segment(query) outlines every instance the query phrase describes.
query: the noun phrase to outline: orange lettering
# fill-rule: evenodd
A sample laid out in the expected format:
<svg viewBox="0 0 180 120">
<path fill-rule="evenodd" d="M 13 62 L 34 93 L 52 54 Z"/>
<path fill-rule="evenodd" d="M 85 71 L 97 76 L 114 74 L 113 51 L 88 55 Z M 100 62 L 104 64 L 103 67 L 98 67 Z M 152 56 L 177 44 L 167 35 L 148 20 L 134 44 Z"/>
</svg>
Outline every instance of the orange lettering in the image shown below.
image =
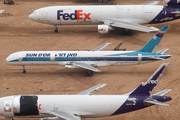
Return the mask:
<svg viewBox="0 0 180 120">
<path fill-rule="evenodd" d="M 83 10 L 77 10 L 77 20 L 83 20 L 82 16 L 83 14 L 79 12 L 83 12 Z"/>
<path fill-rule="evenodd" d="M 42 110 L 41 107 L 42 104 L 39 104 L 39 110 Z"/>
</svg>

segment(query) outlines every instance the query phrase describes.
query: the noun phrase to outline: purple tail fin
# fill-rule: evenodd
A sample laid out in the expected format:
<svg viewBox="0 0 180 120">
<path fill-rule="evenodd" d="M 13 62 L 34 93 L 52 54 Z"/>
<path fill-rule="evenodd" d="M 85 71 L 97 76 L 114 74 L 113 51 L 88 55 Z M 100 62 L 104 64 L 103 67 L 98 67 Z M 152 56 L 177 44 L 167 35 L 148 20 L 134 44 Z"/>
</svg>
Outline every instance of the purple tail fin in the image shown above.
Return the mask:
<svg viewBox="0 0 180 120">
<path fill-rule="evenodd" d="M 152 95 L 154 89 L 157 85 L 163 74 L 163 73 L 165 70 L 169 65 L 169 63 L 163 63 L 154 73 L 145 83 L 143 83 L 136 88 L 136 89 L 129 93 L 129 96 L 139 95 L 143 95 L 148 96 Z"/>
</svg>

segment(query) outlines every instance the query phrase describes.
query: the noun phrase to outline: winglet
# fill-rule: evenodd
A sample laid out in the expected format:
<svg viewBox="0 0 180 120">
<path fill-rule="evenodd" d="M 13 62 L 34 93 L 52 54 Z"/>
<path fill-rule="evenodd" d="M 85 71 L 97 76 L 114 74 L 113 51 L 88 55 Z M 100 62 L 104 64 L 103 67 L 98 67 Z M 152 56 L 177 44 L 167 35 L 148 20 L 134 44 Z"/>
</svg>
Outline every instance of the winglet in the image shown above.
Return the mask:
<svg viewBox="0 0 180 120">
<path fill-rule="evenodd" d="M 112 43 L 106 43 L 96 48 L 91 50 L 92 51 L 100 51 L 108 45 Z"/>
<path fill-rule="evenodd" d="M 170 26 L 165 26 L 153 37 L 152 38 L 140 51 L 145 52 L 151 52 L 149 53 L 154 52 L 154 49 L 156 49 L 162 38 L 166 32 L 169 27 Z"/>
<path fill-rule="evenodd" d="M 153 74 L 145 83 L 143 83 L 136 88 L 136 89 L 129 93 L 128 93 L 130 96 L 137 95 L 141 94 L 142 96 L 142 94 L 147 96 L 151 96 L 155 87 L 157 86 L 159 81 L 163 75 L 163 74 L 165 70 L 169 65 L 169 63 L 163 63 Z"/>
<path fill-rule="evenodd" d="M 98 91 L 98 89 L 102 88 L 108 84 L 99 84 L 95 86 L 88 89 L 77 94 L 78 95 L 88 95 L 93 91 Z"/>
</svg>

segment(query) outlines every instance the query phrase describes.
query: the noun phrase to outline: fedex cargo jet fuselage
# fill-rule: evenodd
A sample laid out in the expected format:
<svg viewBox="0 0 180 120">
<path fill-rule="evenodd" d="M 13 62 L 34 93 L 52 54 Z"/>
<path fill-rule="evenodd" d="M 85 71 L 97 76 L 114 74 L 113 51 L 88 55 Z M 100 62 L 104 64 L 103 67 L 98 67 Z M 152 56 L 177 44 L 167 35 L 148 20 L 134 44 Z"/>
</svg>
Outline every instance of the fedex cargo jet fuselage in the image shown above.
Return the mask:
<svg viewBox="0 0 180 120">
<path fill-rule="evenodd" d="M 107 84 L 99 84 L 93 87 L 79 93 L 75 95 L 19 95 L 4 97 L 0 98 L 0 115 L 5 118 L 9 118 L 22 117 L 39 117 L 45 120 L 52 120 L 54 117 L 54 120 L 64 119 L 65 120 L 81 120 L 81 118 L 86 118 L 105 117 L 129 112 L 145 108 L 152 105 L 170 106 L 164 102 L 172 100 L 172 98 L 168 96 L 163 96 L 167 93 L 172 89 L 166 89 L 153 95 L 153 90 L 157 85 L 163 74 L 168 65 L 167 63 L 163 63 L 156 71 L 146 82 L 141 84 L 134 90 L 126 94 L 122 95 L 92 95 L 91 92 L 103 87 Z"/>
<path fill-rule="evenodd" d="M 168 4 L 168 6 L 154 5 L 149 4 L 145 5 L 101 5 L 79 6 L 52 6 L 41 8 L 36 10 L 31 14 L 29 16 L 30 19 L 39 22 L 53 25 L 57 28 L 57 26 L 60 25 L 98 25 L 98 31 L 101 33 L 108 33 L 109 30 L 113 30 L 115 27 L 128 29 L 131 30 L 135 30 L 144 32 L 157 31 L 158 31 L 158 29 L 153 27 L 148 27 L 141 25 L 144 24 L 152 24 L 165 22 L 173 20 L 178 19 L 180 18 L 179 13 L 179 8 L 176 4 L 174 5 Z M 59 30 L 56 29 L 55 33 Z"/>
</svg>

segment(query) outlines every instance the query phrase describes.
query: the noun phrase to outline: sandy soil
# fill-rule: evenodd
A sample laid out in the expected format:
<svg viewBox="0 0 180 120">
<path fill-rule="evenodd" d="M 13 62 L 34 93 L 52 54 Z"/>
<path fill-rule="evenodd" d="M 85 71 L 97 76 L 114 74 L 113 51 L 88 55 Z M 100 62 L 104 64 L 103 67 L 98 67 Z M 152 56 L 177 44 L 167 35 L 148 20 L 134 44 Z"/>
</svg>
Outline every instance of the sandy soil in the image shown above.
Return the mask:
<svg viewBox="0 0 180 120">
<path fill-rule="evenodd" d="M 164 62 L 170 63 L 170 64 L 158 86 L 154 91 L 157 92 L 166 89 L 173 89 L 168 95 L 174 99 L 167 103 L 170 104 L 170 107 L 164 107 L 155 105 L 144 109 L 133 112 L 111 117 L 91 119 L 86 120 L 142 120 L 177 120 L 180 116 L 179 92 L 180 88 L 180 63 L 179 65 L 180 44 L 179 40 L 180 36 L 179 32 L 180 30 L 180 21 L 178 20 L 166 23 L 153 25 L 158 28 L 160 28 L 165 25 L 170 25 L 170 27 L 157 49 L 157 51 L 166 48 L 170 48 L 166 53 L 173 55 L 169 60 L 146 64 L 131 66 L 119 66 L 99 67 L 98 69 L 102 70 L 102 73 L 95 73 L 92 78 L 88 78 L 84 77 L 85 70 L 81 69 L 67 69 L 62 66 L 26 66 L 27 74 L 22 74 L 22 67 L 6 65 L 5 58 L 12 53 L 17 51 L 44 50 L 50 51 L 51 50 L 89 50 L 94 48 L 107 42 L 111 42 L 112 44 L 106 47 L 105 50 L 112 50 L 121 40 L 125 41 L 121 48 L 125 48 L 128 50 L 138 50 L 156 33 L 145 33 L 133 31 L 133 37 L 125 37 L 120 35 L 118 30 L 105 35 L 101 35 L 97 33 L 97 26 L 63 26 L 59 27 L 59 33 L 54 33 L 54 26 L 42 24 L 30 20 L 27 16 L 36 9 L 47 6 L 60 5 L 74 5 L 85 4 L 89 5 L 94 4 L 102 4 L 97 2 L 96 0 L 17 0 L 15 5 L 4 5 L 2 0 L 0 1 L 0 9 L 5 9 L 4 13 L 8 13 L 13 16 L 0 17 L 0 85 L 1 83 L 0 92 L 0 97 L 19 94 L 76 94 L 99 83 L 104 83 L 108 84 L 97 93 L 95 91 L 94 94 L 116 94 L 114 95 L 123 94 L 129 92 L 138 86 L 141 82 L 145 82 L 160 65 Z M 103 4 L 139 4 L 150 2 L 147 0 L 109 0 L 108 2 Z M 19 120 L 19 118 L 14 119 Z"/>
</svg>

